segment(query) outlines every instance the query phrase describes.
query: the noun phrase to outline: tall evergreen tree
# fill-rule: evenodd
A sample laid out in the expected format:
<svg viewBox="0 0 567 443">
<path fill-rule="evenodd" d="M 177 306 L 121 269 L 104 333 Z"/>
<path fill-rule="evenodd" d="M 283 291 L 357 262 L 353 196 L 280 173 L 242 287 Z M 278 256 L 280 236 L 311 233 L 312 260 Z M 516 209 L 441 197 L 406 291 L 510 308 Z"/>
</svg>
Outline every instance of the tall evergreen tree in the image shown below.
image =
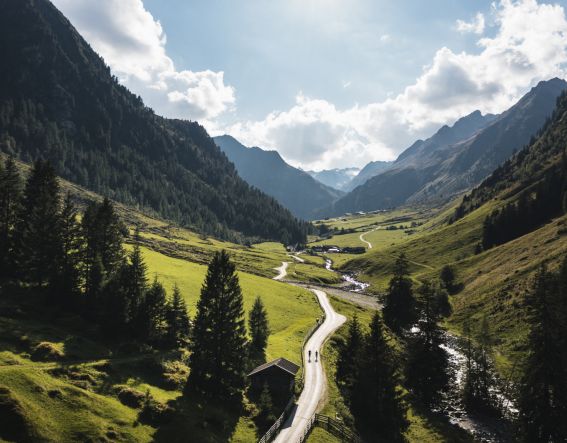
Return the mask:
<svg viewBox="0 0 567 443">
<path fill-rule="evenodd" d="M 432 408 L 440 405 L 441 395 L 448 387 L 449 377 L 448 353 L 441 346 L 443 342 L 443 337 L 437 322 L 439 318 L 435 308 L 435 291 L 431 283 L 426 281 L 421 286 L 419 292 L 420 296 L 421 314 L 418 324 L 418 331 L 413 333 L 409 339 L 408 348 L 408 358 L 406 370 L 406 383 L 412 394 L 426 406 Z"/>
<path fill-rule="evenodd" d="M 485 315 L 482 320 L 477 336 L 477 346 L 472 345 L 470 326 L 468 324 L 465 332 L 467 345 L 465 350 L 465 354 L 467 361 L 463 390 L 463 401 L 467 409 L 482 412 L 493 414 L 497 412 L 497 407 L 493 393 L 493 389 L 495 384 L 495 376 L 491 358 L 492 348 L 492 342 L 487 318 Z"/>
<path fill-rule="evenodd" d="M 174 285 L 172 297 L 167 306 L 166 312 L 167 328 L 167 339 L 170 346 L 175 347 L 185 344 L 189 338 L 190 332 L 190 323 L 186 305 L 184 300 L 177 285 Z"/>
<path fill-rule="evenodd" d="M 348 397 L 352 394 L 352 390 L 354 382 L 358 376 L 358 368 L 360 356 L 364 343 L 364 336 L 356 313 L 350 322 L 346 341 L 339 351 L 337 363 L 336 375 L 337 381 L 346 389 Z"/>
<path fill-rule="evenodd" d="M 252 309 L 249 314 L 248 325 L 251 338 L 249 348 L 250 352 L 249 354 L 251 365 L 253 366 L 264 362 L 266 358 L 265 353 L 270 333 L 268 318 L 267 313 L 261 298 L 258 296 L 255 301 Z"/>
<path fill-rule="evenodd" d="M 61 247 L 59 208 L 60 203 L 59 186 L 55 172 L 49 163 L 39 160 L 34 163 L 25 187 L 23 201 L 15 233 L 15 239 L 17 251 L 16 260 L 22 279 L 39 287 L 43 286 L 47 283 L 53 283 L 58 276 L 58 262 L 54 258 L 60 257 Z"/>
<path fill-rule="evenodd" d="M 230 260 L 225 250 L 215 254 L 209 266 L 198 304 L 192 332 L 192 341 L 190 361 L 190 373 L 185 392 L 191 392 L 216 400 L 238 399 L 245 383 L 246 348 L 247 344 L 242 295 L 234 264 Z"/>
<path fill-rule="evenodd" d="M 359 362 L 360 368 L 354 381 L 352 404 L 352 411 L 359 429 L 363 435 L 370 441 L 404 442 L 403 433 L 407 428 L 406 411 L 405 406 L 397 387 L 399 381 L 395 371 L 394 357 L 384 333 L 384 327 L 379 314 L 375 312 L 370 325 L 370 332 L 365 338 Z"/>
<path fill-rule="evenodd" d="M 559 337 L 558 332 L 565 328 L 565 323 L 559 324 L 557 313 L 563 310 L 557 303 L 564 303 L 564 297 L 557 298 L 558 291 L 557 282 L 552 274 L 546 268 L 542 266 L 537 273 L 532 290 L 527 294 L 527 300 L 531 311 L 530 316 L 531 331 L 529 335 L 528 344 L 529 353 L 522 382 L 519 403 L 521 430 L 521 438 L 527 442 L 558 442 L 567 440 L 567 382 L 565 363 L 565 348 L 561 348 L 562 343 Z"/>
<path fill-rule="evenodd" d="M 9 277 L 13 272 L 13 236 L 19 210 L 19 206 L 21 201 L 22 183 L 20 175 L 13 159 L 10 157 L 6 160 L 4 168 L 0 163 L 0 280 Z"/>
<path fill-rule="evenodd" d="M 147 275 L 147 268 L 142 255 L 140 247 L 140 235 L 138 227 L 134 236 L 134 246 L 129 256 L 129 264 L 127 267 L 128 278 L 126 284 L 125 293 L 127 298 L 126 302 L 127 308 L 127 321 L 135 328 L 139 327 L 143 330 L 147 330 L 147 323 L 148 319 L 144 317 L 144 313 L 140 318 L 140 310 L 143 303 L 145 294 L 148 288 Z M 156 295 L 158 291 L 156 286 L 157 280 L 152 287 L 156 290 Z M 135 324 L 139 319 L 142 324 Z"/>
<path fill-rule="evenodd" d="M 416 320 L 415 301 L 412 290 L 412 283 L 409 277 L 409 265 L 404 253 L 401 253 L 397 259 L 394 266 L 394 275 L 390 281 L 388 291 L 386 295 L 383 312 L 386 324 L 394 331 L 399 332 L 403 329 L 409 327 Z"/>
<path fill-rule="evenodd" d="M 146 342 L 154 344 L 160 344 L 165 337 L 166 329 L 166 315 L 167 295 L 165 289 L 162 284 L 155 279 L 151 286 L 145 291 L 145 295 L 139 308 L 139 314 L 141 330 L 136 329 L 133 331 L 136 335 L 140 335 Z"/>
<path fill-rule="evenodd" d="M 67 193 L 60 216 L 60 227 L 59 227 L 61 243 L 60 256 L 56 258 L 59 267 L 58 271 L 57 286 L 60 301 L 66 303 L 73 303 L 78 301 L 78 296 L 80 292 L 80 267 L 82 248 L 82 243 L 81 230 L 77 219 L 78 213 L 70 195 Z"/>
</svg>

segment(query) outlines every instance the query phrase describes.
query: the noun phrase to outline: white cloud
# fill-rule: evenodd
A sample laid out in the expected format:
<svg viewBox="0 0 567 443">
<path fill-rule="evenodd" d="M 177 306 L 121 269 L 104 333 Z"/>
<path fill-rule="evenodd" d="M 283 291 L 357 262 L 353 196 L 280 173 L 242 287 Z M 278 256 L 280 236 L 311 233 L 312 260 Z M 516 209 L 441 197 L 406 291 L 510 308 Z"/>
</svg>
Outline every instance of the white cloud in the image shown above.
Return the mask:
<svg viewBox="0 0 567 443">
<path fill-rule="evenodd" d="M 67 16 L 78 30 L 110 66 L 121 82 L 137 94 L 143 97 L 145 102 L 159 113 L 169 117 L 193 119 L 213 119 L 232 107 L 235 101 L 235 90 L 230 86 L 225 85 L 223 72 L 204 71 L 196 72 L 185 70 L 179 72 L 165 50 L 166 36 L 161 25 L 144 7 L 142 0 L 53 0 L 54 4 Z"/>
<path fill-rule="evenodd" d="M 539 81 L 555 77 L 566 77 L 565 66 L 567 59 L 567 22 L 563 8 L 557 5 L 539 4 L 534 0 L 503 0 L 493 6 L 492 14 L 496 28 L 495 37 L 478 39 L 479 52 L 475 54 L 464 52 L 456 53 L 445 47 L 438 50 L 430 65 L 426 66 L 418 79 L 401 93 L 381 102 L 340 110 L 326 100 L 308 98 L 300 94 L 292 108 L 282 112 L 272 112 L 264 120 L 241 122 L 225 130 L 249 145 L 257 145 L 278 150 L 288 160 L 307 169 L 318 169 L 331 167 L 360 166 L 371 160 L 393 158 L 416 139 L 428 136 L 442 124 L 451 123 L 460 117 L 478 109 L 483 112 L 499 113 L 508 108 Z"/>
<path fill-rule="evenodd" d="M 485 26 L 485 19 L 483 13 L 477 13 L 473 20 L 469 22 L 464 21 L 459 19 L 456 23 L 456 28 L 459 32 L 466 33 L 472 33 L 480 35 L 484 32 Z"/>
<path fill-rule="evenodd" d="M 383 43 L 387 43 L 391 41 L 391 36 L 388 34 L 384 34 L 380 36 L 379 40 Z"/>
</svg>

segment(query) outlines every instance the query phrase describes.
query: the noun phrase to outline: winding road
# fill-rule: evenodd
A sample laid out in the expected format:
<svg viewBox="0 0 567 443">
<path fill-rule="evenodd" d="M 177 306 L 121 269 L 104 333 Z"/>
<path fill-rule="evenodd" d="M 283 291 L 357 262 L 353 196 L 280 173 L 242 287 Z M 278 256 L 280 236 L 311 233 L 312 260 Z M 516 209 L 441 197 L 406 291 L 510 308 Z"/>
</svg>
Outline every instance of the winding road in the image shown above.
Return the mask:
<svg viewBox="0 0 567 443">
<path fill-rule="evenodd" d="M 273 280 L 280 280 L 284 279 L 287 275 L 287 270 L 289 263 L 290 262 L 282 262 L 282 264 L 279 268 L 273 268 L 278 271 L 278 275 L 273 278 Z"/>
<path fill-rule="evenodd" d="M 321 351 L 326 341 L 346 320 L 344 316 L 336 313 L 330 303 L 326 293 L 318 289 L 311 289 L 316 296 L 321 307 L 326 315 L 323 322 L 307 342 L 303 350 L 304 372 L 304 385 L 303 390 L 296 405 L 280 431 L 274 442 L 278 443 L 295 443 L 305 434 L 310 420 L 324 397 L 327 382 L 321 360 Z M 287 265 L 284 261 L 279 269 L 279 275 L 273 279 L 281 280 L 286 274 Z M 319 353 L 319 358 L 315 359 L 315 352 Z M 311 359 L 309 359 L 309 351 L 311 351 Z"/>
</svg>

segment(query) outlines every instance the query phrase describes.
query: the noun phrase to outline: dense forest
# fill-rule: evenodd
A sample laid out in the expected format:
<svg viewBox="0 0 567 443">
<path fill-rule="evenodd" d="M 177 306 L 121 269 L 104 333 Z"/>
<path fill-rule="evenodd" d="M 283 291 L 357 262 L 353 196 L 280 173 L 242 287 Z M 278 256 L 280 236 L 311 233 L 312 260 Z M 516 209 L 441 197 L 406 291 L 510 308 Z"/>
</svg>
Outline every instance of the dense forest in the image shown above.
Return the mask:
<svg viewBox="0 0 567 443">
<path fill-rule="evenodd" d="M 10 62 L 0 64 L 0 150 L 27 162 L 41 158 L 50 161 L 58 175 L 108 197 L 132 206 L 153 211 L 163 217 L 211 235 L 237 240 L 243 236 L 260 239 L 275 239 L 287 244 L 304 243 L 308 225 L 296 219 L 273 199 L 251 187 L 239 177 L 234 167 L 198 123 L 166 119 L 158 116 L 137 97 L 121 86 L 100 57 L 92 50 L 62 14 L 48 0 L 2 0 L 0 20 L 0 57 Z"/>
</svg>

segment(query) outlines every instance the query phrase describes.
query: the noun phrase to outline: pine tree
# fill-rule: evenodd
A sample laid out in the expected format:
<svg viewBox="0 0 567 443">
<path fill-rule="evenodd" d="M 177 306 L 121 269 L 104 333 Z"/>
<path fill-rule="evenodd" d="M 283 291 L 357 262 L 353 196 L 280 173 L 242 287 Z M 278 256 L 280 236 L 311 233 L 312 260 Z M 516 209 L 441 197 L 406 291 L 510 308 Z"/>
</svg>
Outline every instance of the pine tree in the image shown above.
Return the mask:
<svg viewBox="0 0 567 443">
<path fill-rule="evenodd" d="M 340 348 L 337 362 L 336 377 L 337 381 L 345 387 L 348 397 L 352 392 L 353 384 L 358 375 L 358 365 L 362 348 L 364 344 L 364 336 L 356 313 L 349 324 L 348 335 L 345 344 Z"/>
<path fill-rule="evenodd" d="M 156 344 L 160 344 L 163 340 L 166 330 L 166 314 L 167 294 L 162 284 L 155 279 L 152 285 L 145 291 L 145 295 L 139 309 L 140 322 L 141 330 L 134 328 L 133 333 L 149 343 Z"/>
<path fill-rule="evenodd" d="M 445 265 L 442 269 L 440 273 L 440 279 L 446 290 L 450 293 L 454 292 L 455 286 L 455 276 L 453 268 L 449 265 Z"/>
<path fill-rule="evenodd" d="M 270 334 L 269 324 L 266 310 L 260 297 L 258 296 L 255 301 L 249 316 L 248 323 L 251 339 L 249 347 L 250 353 L 249 355 L 252 367 L 264 362 L 266 358 L 265 352 Z"/>
<path fill-rule="evenodd" d="M 394 331 L 399 332 L 403 329 L 409 327 L 416 320 L 415 309 L 415 301 L 412 290 L 412 283 L 409 277 L 409 266 L 405 254 L 401 253 L 397 259 L 394 266 L 394 275 L 390 281 L 388 291 L 386 295 L 383 312 L 386 324 Z"/>
<path fill-rule="evenodd" d="M 264 384 L 263 388 L 260 394 L 257 405 L 259 410 L 259 418 L 264 427 L 267 427 L 274 423 L 277 419 L 274 413 L 274 409 L 272 397 L 268 385 Z"/>
<path fill-rule="evenodd" d="M 127 286 L 125 289 L 127 308 L 127 320 L 131 325 L 133 329 L 142 328 L 142 330 L 148 326 L 145 322 L 148 320 L 140 316 L 140 311 L 148 285 L 146 273 L 147 273 L 147 267 L 144 261 L 139 244 L 140 238 L 138 227 L 135 232 L 134 239 L 135 243 L 132 251 L 129 256 L 128 275 Z M 135 324 L 141 318 L 141 324 Z"/>
<path fill-rule="evenodd" d="M 190 373 L 186 389 L 187 394 L 191 392 L 216 400 L 227 400 L 231 398 L 238 400 L 245 383 L 246 345 L 247 347 L 242 295 L 234 264 L 230 261 L 227 252 L 223 250 L 215 254 L 209 266 L 198 304 L 192 332 L 192 341 L 190 363 Z"/>
<path fill-rule="evenodd" d="M 561 304 L 565 303 L 564 293 L 561 299 L 556 295 L 560 292 L 555 278 L 543 265 L 537 273 L 532 290 L 528 293 L 527 298 L 530 309 L 530 321 L 531 329 L 528 340 L 529 353 L 522 382 L 519 403 L 521 430 L 521 438 L 527 442 L 558 442 L 567 440 L 567 425 L 565 419 L 567 415 L 567 381 L 564 364 L 565 360 L 565 349 L 559 335 L 565 324 L 558 323 L 557 313 L 563 311 Z"/>
<path fill-rule="evenodd" d="M 36 161 L 27 180 L 24 192 L 23 202 L 18 219 L 15 235 L 15 239 L 17 251 L 16 260 L 22 279 L 39 287 L 43 286 L 47 283 L 52 283 L 56 280 L 58 273 L 58 263 L 54 258 L 61 256 L 61 248 L 59 207 L 60 201 L 59 186 L 55 172 L 48 162 Z"/>
<path fill-rule="evenodd" d="M 404 402 L 397 388 L 399 381 L 395 371 L 395 366 L 393 354 L 384 333 L 384 327 L 379 314 L 375 312 L 370 325 L 370 332 L 365 338 L 359 361 L 360 369 L 357 373 L 353 388 L 352 401 L 352 411 L 359 429 L 364 436 L 370 441 L 402 442 L 404 432 L 407 428 L 406 412 Z"/>
<path fill-rule="evenodd" d="M 67 193 L 60 216 L 60 231 L 61 245 L 60 252 L 61 256 L 57 258 L 58 264 L 59 265 L 57 282 L 56 286 L 60 301 L 63 303 L 74 303 L 78 301 L 78 296 L 80 292 L 80 265 L 82 249 L 82 240 L 80 226 L 77 220 L 78 212 L 71 198 L 70 194 Z"/>
<path fill-rule="evenodd" d="M 189 338 L 190 332 L 190 322 L 185 301 L 182 297 L 179 289 L 177 285 L 174 285 L 172 297 L 166 308 L 167 332 L 167 336 L 168 342 L 171 347 L 177 347 L 185 344 Z"/>
<path fill-rule="evenodd" d="M 21 178 L 13 159 L 10 156 L 6 161 L 4 168 L 0 163 L 0 280 L 8 277 L 12 275 L 14 270 L 13 268 L 14 254 L 13 248 L 14 239 L 13 237 L 19 211 L 19 206 L 21 202 L 22 186 Z"/>
<path fill-rule="evenodd" d="M 477 337 L 478 346 L 474 347 L 472 343 L 471 336 L 470 325 L 467 325 L 466 334 L 467 345 L 465 351 L 467 361 L 463 391 L 463 402 L 466 408 L 470 410 L 488 413 L 494 415 L 497 411 L 494 397 L 492 393 L 495 383 L 495 376 L 491 358 L 492 342 L 487 317 L 484 316 Z"/>
<path fill-rule="evenodd" d="M 439 317 L 435 310 L 435 293 L 432 284 L 426 280 L 419 289 L 421 309 L 421 316 L 418 323 L 419 329 L 409 338 L 408 349 L 408 358 L 406 370 L 406 384 L 415 397 L 421 401 L 426 407 L 432 408 L 440 406 L 441 394 L 447 389 L 449 380 L 449 369 L 447 352 L 442 348 L 443 338 L 441 331 L 437 324 Z"/>
</svg>

